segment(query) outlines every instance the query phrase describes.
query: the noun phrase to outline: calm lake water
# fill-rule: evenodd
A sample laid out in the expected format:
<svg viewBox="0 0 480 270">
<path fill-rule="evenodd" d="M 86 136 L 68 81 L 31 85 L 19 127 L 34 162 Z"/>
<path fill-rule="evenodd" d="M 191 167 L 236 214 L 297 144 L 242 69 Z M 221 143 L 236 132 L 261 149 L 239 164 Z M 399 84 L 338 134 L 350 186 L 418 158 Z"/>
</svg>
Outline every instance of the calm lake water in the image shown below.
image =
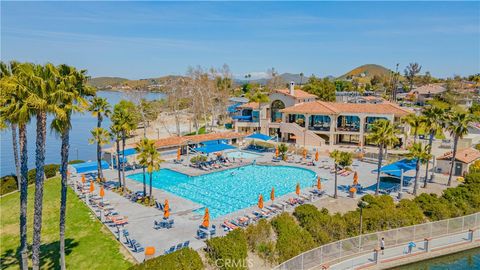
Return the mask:
<svg viewBox="0 0 480 270">
<path fill-rule="evenodd" d="M 96 157 L 96 146 L 88 144 L 88 140 L 91 136 L 90 130 L 96 126 L 97 120 L 92 114 L 88 112 L 77 113 L 72 116 L 72 129 L 70 133 L 70 152 L 69 156 L 70 160 L 76 159 L 89 160 L 94 160 Z M 0 170 L 0 176 L 15 173 L 15 168 L 13 156 L 12 145 L 11 131 L 0 132 L 0 137 L 1 141 L 0 150 L 1 165 Z M 60 162 L 60 153 L 61 143 L 60 139 L 56 137 L 56 134 L 51 132 L 49 127 L 47 128 L 46 151 L 46 164 Z M 28 159 L 29 169 L 34 168 L 35 164 L 35 149 L 36 127 L 35 117 L 29 124 L 27 128 L 27 135 Z M 122 99 L 128 99 L 123 92 L 109 91 L 99 91 L 96 95 L 106 98 L 112 106 L 117 103 Z M 145 98 L 150 100 L 157 99 L 161 99 L 164 95 L 160 93 L 146 93 Z M 108 128 L 110 124 L 110 119 L 105 119 L 102 123 L 102 127 Z M 50 123 L 53 117 L 49 116 L 47 122 Z"/>
<path fill-rule="evenodd" d="M 412 264 L 396 268 L 393 268 L 393 270 L 468 270 L 480 270 L 480 248 L 477 248 L 466 251 L 433 259 L 419 262 Z"/>
</svg>

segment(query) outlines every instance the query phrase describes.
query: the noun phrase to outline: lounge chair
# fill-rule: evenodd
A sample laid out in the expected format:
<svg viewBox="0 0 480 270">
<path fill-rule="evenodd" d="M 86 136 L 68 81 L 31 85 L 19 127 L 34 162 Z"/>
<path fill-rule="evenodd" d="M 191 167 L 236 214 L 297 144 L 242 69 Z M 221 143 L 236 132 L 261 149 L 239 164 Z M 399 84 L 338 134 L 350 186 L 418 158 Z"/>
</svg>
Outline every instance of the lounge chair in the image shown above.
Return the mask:
<svg viewBox="0 0 480 270">
<path fill-rule="evenodd" d="M 190 243 L 190 241 L 185 241 L 183 244 L 183 248 L 188 248 Z"/>
<path fill-rule="evenodd" d="M 234 225 L 234 224 L 227 220 L 225 220 L 223 224 L 221 225 L 225 228 L 230 231 L 231 231 L 238 228 L 238 226 Z"/>
<path fill-rule="evenodd" d="M 183 244 L 181 243 L 176 246 L 176 250 L 179 250 L 183 248 Z"/>
<path fill-rule="evenodd" d="M 175 246 L 171 246 L 170 249 L 164 251 L 166 252 L 163 253 L 168 254 L 173 253 L 175 250 Z"/>
<path fill-rule="evenodd" d="M 313 189 L 315 190 L 310 191 L 311 193 L 315 195 L 321 197 L 319 196 L 323 196 L 326 192 L 323 190 Z"/>
</svg>

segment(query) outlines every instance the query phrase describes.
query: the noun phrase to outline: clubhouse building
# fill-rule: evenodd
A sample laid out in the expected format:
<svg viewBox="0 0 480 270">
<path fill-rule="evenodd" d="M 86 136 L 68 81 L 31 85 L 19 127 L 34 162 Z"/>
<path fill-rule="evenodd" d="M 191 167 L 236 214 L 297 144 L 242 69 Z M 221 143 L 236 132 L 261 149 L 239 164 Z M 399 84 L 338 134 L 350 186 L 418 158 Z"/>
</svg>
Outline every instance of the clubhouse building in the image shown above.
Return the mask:
<svg viewBox="0 0 480 270">
<path fill-rule="evenodd" d="M 233 118 L 235 131 L 244 133 L 259 132 L 266 135 L 275 136 L 281 141 L 295 143 L 302 146 L 317 146 L 343 144 L 353 144 L 361 146 L 368 144 L 367 136 L 371 129 L 372 125 L 376 120 L 385 119 L 395 123 L 400 123 L 400 118 L 413 112 L 403 108 L 393 103 L 377 98 L 370 102 L 370 98 L 361 103 L 356 99 L 345 103 L 335 102 L 325 102 L 316 100 L 317 96 L 295 88 L 295 84 L 291 81 L 289 89 L 281 89 L 273 91 L 269 96 L 269 103 L 261 104 L 253 102 L 247 103 L 237 106 Z"/>
</svg>

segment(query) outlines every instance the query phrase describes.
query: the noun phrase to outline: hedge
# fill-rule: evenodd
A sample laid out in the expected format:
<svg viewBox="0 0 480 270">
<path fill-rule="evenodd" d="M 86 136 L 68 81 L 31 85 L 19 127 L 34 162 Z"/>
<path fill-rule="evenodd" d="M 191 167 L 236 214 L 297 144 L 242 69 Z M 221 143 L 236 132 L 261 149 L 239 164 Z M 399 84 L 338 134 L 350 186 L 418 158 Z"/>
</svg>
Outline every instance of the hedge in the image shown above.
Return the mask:
<svg viewBox="0 0 480 270">
<path fill-rule="evenodd" d="M 207 247 L 207 253 L 209 257 L 212 261 L 212 265 L 214 265 L 223 270 L 248 269 L 247 254 L 247 242 L 245 234 L 243 230 L 239 229 L 235 229 L 223 237 L 217 237 L 206 241 Z"/>
<path fill-rule="evenodd" d="M 15 175 L 8 175 L 0 178 L 0 195 L 6 194 L 14 191 L 17 190 L 17 186 L 16 177 Z M 44 166 L 44 170 L 46 178 L 50 178 L 55 177 L 57 173 L 59 170 L 60 165 L 56 164 L 48 164 Z M 36 169 L 32 169 L 28 171 L 27 176 L 28 183 L 29 185 L 35 183 L 36 171 Z"/>
<path fill-rule="evenodd" d="M 303 252 L 311 249 L 316 246 L 312 237 L 308 232 L 298 225 L 294 218 L 290 214 L 286 213 L 282 213 L 282 214 L 272 219 L 271 223 L 277 235 L 277 240 L 275 248 L 278 256 L 278 260 L 280 263 L 285 261 Z"/>
<path fill-rule="evenodd" d="M 203 263 L 198 253 L 194 250 L 190 248 L 184 248 L 169 254 L 157 257 L 150 259 L 140 264 L 131 267 L 130 270 L 138 270 L 157 269 L 161 270 L 163 269 L 168 270 L 172 269 L 181 270 L 197 270 L 204 269 Z"/>
<path fill-rule="evenodd" d="M 275 243 L 273 237 L 273 230 L 269 222 L 265 219 L 261 219 L 257 224 L 251 225 L 246 228 L 245 233 L 247 240 L 248 245 L 251 251 L 257 252 L 261 258 L 271 263 L 275 262 Z"/>
</svg>

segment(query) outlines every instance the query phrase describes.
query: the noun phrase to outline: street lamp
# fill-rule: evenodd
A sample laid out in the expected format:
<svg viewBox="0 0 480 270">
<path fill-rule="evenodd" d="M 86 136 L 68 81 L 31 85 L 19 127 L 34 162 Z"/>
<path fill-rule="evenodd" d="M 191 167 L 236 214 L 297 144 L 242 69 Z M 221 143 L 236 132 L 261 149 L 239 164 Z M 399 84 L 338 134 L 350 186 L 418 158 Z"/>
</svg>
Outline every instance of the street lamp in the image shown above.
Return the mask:
<svg viewBox="0 0 480 270">
<path fill-rule="evenodd" d="M 367 205 L 368 207 L 368 203 L 364 201 L 360 201 L 357 205 L 360 209 L 360 222 L 359 231 L 361 236 L 363 233 L 363 207 L 364 209 Z"/>
</svg>

